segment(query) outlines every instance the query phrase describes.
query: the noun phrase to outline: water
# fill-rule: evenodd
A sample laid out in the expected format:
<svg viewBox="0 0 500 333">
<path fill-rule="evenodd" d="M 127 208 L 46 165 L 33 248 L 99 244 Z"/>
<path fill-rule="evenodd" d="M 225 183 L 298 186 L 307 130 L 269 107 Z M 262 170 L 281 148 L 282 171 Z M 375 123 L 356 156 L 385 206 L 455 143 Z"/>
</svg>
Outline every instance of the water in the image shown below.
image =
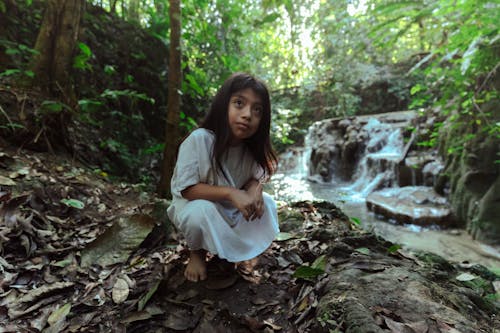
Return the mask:
<svg viewBox="0 0 500 333">
<path fill-rule="evenodd" d="M 368 194 L 379 188 L 395 186 L 395 172 L 394 168 L 400 157 L 404 147 L 400 130 L 389 131 L 386 127 L 381 131 L 379 126 L 375 136 L 371 137 L 368 146 L 368 152 L 359 163 L 360 167 L 355 171 L 354 182 L 348 183 L 342 182 L 335 178 L 330 182 L 324 183 L 318 175 L 309 175 L 308 161 L 310 156 L 309 139 L 306 137 L 306 148 L 295 148 L 282 155 L 280 161 L 280 170 L 273 178 L 271 185 L 276 199 L 287 201 L 316 200 L 325 200 L 333 203 L 343 210 L 346 215 L 360 219 L 363 228 L 368 229 L 394 243 L 400 244 L 403 248 L 433 252 L 451 261 L 461 263 L 478 263 L 490 268 L 500 268 L 500 248 L 491 247 L 474 240 L 463 229 L 441 230 L 437 226 L 431 227 L 424 227 L 410 224 L 404 225 L 399 224 L 395 221 L 385 221 L 381 219 L 367 209 L 365 199 Z M 373 122 L 368 122 L 367 126 L 378 126 Z"/>
</svg>

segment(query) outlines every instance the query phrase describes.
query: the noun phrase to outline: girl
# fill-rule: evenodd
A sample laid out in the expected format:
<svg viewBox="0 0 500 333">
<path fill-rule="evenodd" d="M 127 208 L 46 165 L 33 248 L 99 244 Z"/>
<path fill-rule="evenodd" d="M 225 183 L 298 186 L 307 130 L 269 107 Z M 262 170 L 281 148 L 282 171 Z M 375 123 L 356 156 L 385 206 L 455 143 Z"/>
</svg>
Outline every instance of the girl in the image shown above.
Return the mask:
<svg viewBox="0 0 500 333">
<path fill-rule="evenodd" d="M 183 234 L 190 250 L 190 256 L 184 275 L 190 281 L 204 280 L 207 276 L 206 261 L 206 251 L 230 262 L 237 262 L 252 259 L 267 249 L 279 231 L 276 204 L 270 196 L 262 192 L 262 182 L 268 179 L 275 172 L 277 160 L 270 143 L 270 130 L 271 110 L 269 93 L 265 85 L 257 79 L 245 73 L 236 73 L 226 80 L 216 95 L 205 119 L 200 127 L 192 132 L 180 145 L 175 168 L 171 181 L 172 202 L 168 210 L 168 216 Z"/>
</svg>

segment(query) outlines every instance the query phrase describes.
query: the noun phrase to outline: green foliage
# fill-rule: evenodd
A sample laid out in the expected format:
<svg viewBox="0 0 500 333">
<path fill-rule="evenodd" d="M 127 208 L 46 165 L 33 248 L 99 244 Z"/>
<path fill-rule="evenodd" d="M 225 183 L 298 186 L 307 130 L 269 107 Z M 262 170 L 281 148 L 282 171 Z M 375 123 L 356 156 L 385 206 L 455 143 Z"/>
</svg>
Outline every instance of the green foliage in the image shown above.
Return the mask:
<svg viewBox="0 0 500 333">
<path fill-rule="evenodd" d="M 6 77 L 13 76 L 15 77 L 24 75 L 25 76 L 31 78 L 35 77 L 33 72 L 29 70 L 12 69 L 8 69 L 0 73 L 0 78 L 2 77 Z"/>
<path fill-rule="evenodd" d="M 192 117 L 188 116 L 182 111 L 180 113 L 180 127 L 181 127 L 185 128 L 187 132 L 189 132 L 196 128 L 198 126 L 196 122 Z"/>
<path fill-rule="evenodd" d="M 297 268 L 298 269 L 294 272 L 293 277 L 300 278 L 308 280 L 311 280 L 324 273 L 325 273 L 326 266 L 327 260 L 326 262 L 326 257 L 323 255 L 319 257 L 309 266 L 303 265 Z"/>
<path fill-rule="evenodd" d="M 117 100 L 122 97 L 126 97 L 132 100 L 141 100 L 154 104 L 155 102 L 156 101 L 152 98 L 147 96 L 146 94 L 135 91 L 130 89 L 118 90 L 113 90 L 107 89 L 102 93 L 101 92 L 100 97 L 105 98 L 114 99 L 112 100 Z"/>
<path fill-rule="evenodd" d="M 70 111 L 71 111 L 71 108 L 67 105 L 59 101 L 46 100 L 41 103 L 39 110 L 40 114 L 59 113 L 63 111 L 63 110 Z"/>
<path fill-rule="evenodd" d="M 274 147 L 279 151 L 283 151 L 288 146 L 296 142 L 292 137 L 292 131 L 297 130 L 299 126 L 299 115 L 301 114 L 301 110 L 297 109 L 284 109 L 279 107 L 275 107 L 272 113 L 272 131 L 271 129 L 272 137 L 272 142 Z"/>
<path fill-rule="evenodd" d="M 361 220 L 358 218 L 354 217 L 350 217 L 351 224 L 352 223 L 356 225 L 359 226 L 361 225 Z"/>
<path fill-rule="evenodd" d="M 85 43 L 79 42 L 77 43 L 78 47 L 80 51 L 80 52 L 73 60 L 73 67 L 77 69 L 87 70 L 91 70 L 92 67 L 88 62 L 92 56 L 92 53 L 89 47 Z"/>
<path fill-rule="evenodd" d="M 394 244 L 390 246 L 387 250 L 387 252 L 391 253 L 395 253 L 396 252 L 403 247 L 400 246 L 402 245 L 396 244 Z"/>
<path fill-rule="evenodd" d="M 0 77 L 12 77 L 16 79 L 19 78 L 34 78 L 34 73 L 28 68 L 29 61 L 31 57 L 37 54 L 37 51 L 21 43 L 14 42 L 4 39 L 0 39 L 0 50 L 2 47 L 5 51 L 3 52 L 10 58 L 11 62 L 14 66 L 14 68 L 6 68 L 4 71 L 0 72 Z"/>
<path fill-rule="evenodd" d="M 79 200 L 75 199 L 61 199 L 61 203 L 65 204 L 66 206 L 71 207 L 78 209 L 83 209 L 85 206 L 85 204 Z"/>
<path fill-rule="evenodd" d="M 410 71 L 425 78 L 426 84 L 418 83 L 411 88 L 413 98 L 410 108 L 430 106 L 441 109 L 444 115 L 454 115 L 448 118 L 451 128 L 466 126 L 472 129 L 464 137 L 453 137 L 451 142 L 446 143 L 448 154 L 461 154 L 465 143 L 476 139 L 480 133 L 491 133 L 496 136 L 498 126 L 492 112 L 487 111 L 491 103 L 498 100 L 498 93 L 492 81 L 495 72 L 498 68 L 498 53 L 500 48 L 499 27 L 499 5 L 492 2 L 480 2 L 469 0 L 457 2 L 449 0 L 432 0 L 424 3 L 419 1 L 408 1 L 397 3 L 386 1 L 372 1 L 373 13 L 379 21 L 372 34 L 381 45 L 398 49 L 412 40 L 420 52 L 425 51 L 429 52 Z M 436 126 L 428 139 L 420 141 L 417 145 L 425 147 L 436 147 L 440 129 Z"/>
</svg>

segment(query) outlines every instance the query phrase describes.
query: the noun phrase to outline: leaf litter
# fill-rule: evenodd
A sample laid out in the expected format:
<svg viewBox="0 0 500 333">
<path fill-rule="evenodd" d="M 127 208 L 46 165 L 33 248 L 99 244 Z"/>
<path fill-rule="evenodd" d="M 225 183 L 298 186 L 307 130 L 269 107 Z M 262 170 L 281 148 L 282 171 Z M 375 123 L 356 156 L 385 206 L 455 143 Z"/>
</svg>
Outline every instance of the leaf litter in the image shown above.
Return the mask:
<svg viewBox="0 0 500 333">
<path fill-rule="evenodd" d="M 49 332 L 335 332 L 350 331 L 356 324 L 355 314 L 359 311 L 380 330 L 395 332 L 448 332 L 460 326 L 460 316 L 453 314 L 448 322 L 437 314 L 411 318 L 395 304 L 385 303 L 382 296 L 372 305 L 359 303 L 379 294 L 367 290 L 380 288 L 380 282 L 364 285 L 356 290 L 350 289 L 356 282 L 405 266 L 413 270 L 430 268 L 422 260 L 363 230 L 332 204 L 324 202 L 301 202 L 281 205 L 279 209 L 281 233 L 267 251 L 256 259 L 232 265 L 213 256 L 208 263 L 209 279 L 199 283 L 186 282 L 183 274 L 188 252 L 182 239 L 168 222 L 165 211 L 169 203 L 141 190 L 139 186 L 111 182 L 107 177 L 61 158 L 41 154 L 1 151 L 0 159 L 0 332 L 36 331 Z M 480 329 L 498 323 L 485 319 L 489 315 L 487 307 L 476 318 Z M 476 271 L 467 272 L 456 271 L 454 284 L 473 281 L 467 274 L 482 275 Z M 412 280 L 411 271 L 397 274 L 397 284 Z M 343 274 L 356 272 L 356 279 L 343 279 Z M 429 269 L 427 274 L 438 274 L 436 270 Z M 356 301 L 357 292 L 364 293 Z"/>
</svg>

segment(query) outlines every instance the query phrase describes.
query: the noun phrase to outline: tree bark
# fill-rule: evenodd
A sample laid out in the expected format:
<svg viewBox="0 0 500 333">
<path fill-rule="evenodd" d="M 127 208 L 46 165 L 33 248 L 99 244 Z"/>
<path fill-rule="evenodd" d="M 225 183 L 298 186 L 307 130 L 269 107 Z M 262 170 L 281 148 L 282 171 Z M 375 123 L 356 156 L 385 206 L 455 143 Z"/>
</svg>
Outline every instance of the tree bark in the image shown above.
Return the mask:
<svg viewBox="0 0 500 333">
<path fill-rule="evenodd" d="M 44 92 L 51 96 L 60 98 L 65 102 L 71 106 L 75 103 L 76 99 L 71 78 L 71 71 L 74 53 L 80 29 L 80 21 L 83 14 L 85 2 L 84 0 L 48 0 L 46 9 L 42 23 L 35 45 L 35 49 L 38 53 L 34 57 L 31 66 L 32 70 L 35 74 L 34 80 L 30 83 L 34 86 L 37 86 Z"/>
<path fill-rule="evenodd" d="M 179 94 L 181 87 L 181 53 L 180 44 L 181 22 L 181 17 L 180 0 L 169 0 L 170 8 L 169 7 L 170 26 L 170 45 L 169 49 L 170 53 L 169 59 L 167 117 L 166 126 L 165 146 L 163 158 L 163 167 L 158 192 L 163 197 L 171 197 L 170 184 L 170 180 L 172 176 L 175 164 L 177 149 L 179 138 L 180 105 L 181 99 Z"/>
</svg>

